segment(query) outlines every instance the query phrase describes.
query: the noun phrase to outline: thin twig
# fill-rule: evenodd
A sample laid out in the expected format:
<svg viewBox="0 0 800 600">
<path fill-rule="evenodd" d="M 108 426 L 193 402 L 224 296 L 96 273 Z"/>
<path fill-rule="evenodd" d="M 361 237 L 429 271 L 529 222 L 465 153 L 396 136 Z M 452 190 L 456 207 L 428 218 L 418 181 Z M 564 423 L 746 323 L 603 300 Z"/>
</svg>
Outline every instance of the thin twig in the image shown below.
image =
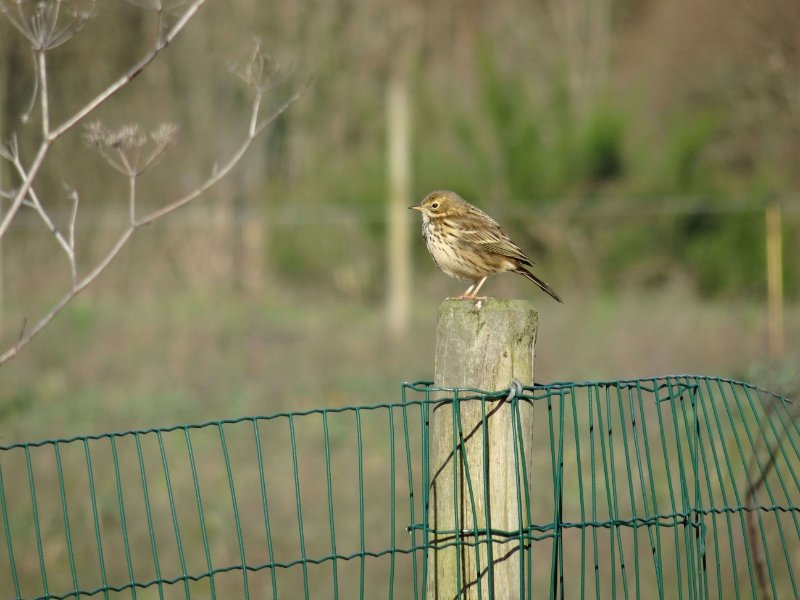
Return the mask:
<svg viewBox="0 0 800 600">
<path fill-rule="evenodd" d="M 206 0 L 195 0 L 182 15 L 164 38 L 137 63 L 132 67 L 121 77 L 96 96 L 54 130 L 50 131 L 42 141 L 32 162 L 12 204 L 0 223 L 0 240 L 4 237 L 12 221 L 15 217 L 35 178 L 52 144 L 65 133 L 71 129 L 139 75 L 175 38 L 180 33 Z"/>
<path fill-rule="evenodd" d="M 100 151 L 104 159 L 116 170 L 121 173 L 125 175 L 129 175 L 129 166 L 125 162 L 123 156 L 123 162 L 118 162 L 104 147 L 100 146 Z"/>
<path fill-rule="evenodd" d="M 28 332 L 21 336 L 15 345 L 0 355 L 0 365 L 4 364 L 18 354 L 26 346 L 69 304 L 71 300 L 92 283 L 108 266 L 122 249 L 134 231 L 135 227 L 129 227 L 123 233 L 103 260 L 88 274 L 68 291 L 49 312 L 38 321 Z"/>
<path fill-rule="evenodd" d="M 74 251 L 75 245 L 75 228 L 77 217 L 79 202 L 79 195 L 77 191 L 70 188 L 69 193 L 73 202 L 72 207 L 68 229 L 69 233 L 69 245 Z"/>
<path fill-rule="evenodd" d="M 167 48 L 205 2 L 207 0 L 196 0 L 182 15 L 164 38 L 146 55 L 135 65 L 129 69 L 126 73 L 97 96 L 52 132 L 50 138 L 54 140 L 73 127 L 105 102 L 122 88 L 126 86 L 136 77 L 157 57 L 160 52 Z"/>
<path fill-rule="evenodd" d="M 74 262 L 74 255 L 73 248 L 54 224 L 45 210 L 32 185 L 28 194 L 32 200 L 27 204 L 35 210 L 67 255 L 72 267 Z M 26 175 L 24 167 L 21 162 L 18 155 L 14 155 L 12 162 L 21 178 L 25 179 Z"/>
<path fill-rule="evenodd" d="M 136 196 L 136 183 L 137 177 L 136 173 L 131 173 L 129 176 L 129 223 L 131 227 L 136 227 L 136 212 L 135 208 Z"/>
<path fill-rule="evenodd" d="M 27 325 L 28 318 L 29 317 L 25 316 L 22 323 L 19 334 L 17 344 L 21 343 L 20 342 L 23 338 L 24 337 Z"/>
<path fill-rule="evenodd" d="M 129 177 L 135 174 L 128 157 L 121 147 L 117 147 L 116 149 L 118 157 L 119 157 L 121 166 L 120 171 L 124 174 Z"/>
<path fill-rule="evenodd" d="M 38 63 L 38 72 L 40 83 L 40 101 L 42 117 L 42 135 L 43 139 L 47 139 L 50 134 L 49 103 L 47 76 L 46 50 L 41 49 L 36 51 Z"/>
<path fill-rule="evenodd" d="M 257 128 L 258 116 L 263 93 L 260 89 L 256 89 L 255 92 L 254 106 L 252 111 L 249 129 L 249 135 L 254 137 L 256 128 Z"/>
<path fill-rule="evenodd" d="M 222 167 L 214 172 L 209 178 L 191 192 L 159 209 L 150 213 L 140 220 L 135 221 L 135 175 L 131 175 L 130 202 L 132 221 L 102 260 L 85 276 L 73 284 L 70 290 L 26 333 L 10 348 L 0 355 L 0 366 L 13 358 L 29 343 L 70 303 L 72 299 L 85 289 L 104 272 L 125 245 L 136 230 L 174 211 L 197 198 L 214 185 L 237 164 L 258 134 L 304 95 L 307 85 L 287 100 L 266 119 L 257 123 L 240 147 Z M 259 110 L 258 102 L 254 101 L 253 111 Z M 77 210 L 77 200 L 73 210 L 75 215 Z M 74 232 L 74 219 L 70 226 Z"/>
<path fill-rule="evenodd" d="M 269 125 L 303 96 L 308 87 L 304 87 L 288 99 L 267 118 L 256 125 L 250 132 L 239 148 L 234 152 L 230 159 L 221 166 L 213 170 L 211 176 L 202 184 L 189 193 L 159 209 L 153 211 L 143 217 L 136 222 L 137 227 L 146 225 L 178 209 L 192 201 L 212 187 L 231 171 L 248 149 L 256 137 Z M 254 113 L 258 108 L 257 102 L 254 101 Z"/>
<path fill-rule="evenodd" d="M 39 98 L 39 64 L 37 58 L 37 50 L 32 51 L 33 66 L 34 70 L 33 87 L 31 94 L 30 100 L 27 105 L 27 109 L 21 114 L 21 118 L 22 123 L 28 123 L 35 108 L 37 96 Z"/>
<path fill-rule="evenodd" d="M 77 192 L 72 192 L 73 205 L 68 230 L 68 240 L 55 228 L 33 189 L 33 183 L 53 143 L 134 79 L 166 48 L 205 2 L 205 0 L 195 0 L 150 52 L 122 76 L 55 129 L 50 129 L 49 114 L 49 99 L 44 88 L 41 96 L 43 138 L 33 160 L 27 170 L 22 164 L 17 150 L 13 148 L 4 154 L 13 154 L 13 160 L 22 178 L 22 185 L 15 193 L 11 207 L 0 223 L 0 240 L 4 236 L 20 207 L 30 194 L 34 207 L 56 237 L 70 259 L 73 284 L 60 300 L 29 330 L 24 326 L 16 343 L 0 355 L 0 366 L 14 357 L 44 329 L 76 296 L 96 280 L 114 260 L 138 228 L 172 212 L 197 198 L 228 174 L 239 161 L 257 136 L 295 102 L 303 96 L 308 85 L 287 100 L 265 119 L 259 121 L 259 113 L 264 90 L 256 88 L 247 137 L 241 145 L 220 168 L 215 167 L 210 177 L 189 193 L 137 221 L 135 208 L 136 196 L 136 178 L 141 170 L 138 155 L 131 159 L 124 152 L 120 153 L 121 163 L 109 162 L 129 176 L 129 224 L 103 258 L 82 278 L 78 280 L 75 256 L 75 226 L 79 201 Z M 148 165 L 159 159 L 171 136 L 160 135 L 156 150 L 147 159 Z M 42 72 L 37 80 L 46 89 L 46 62 L 43 50 L 35 63 Z"/>
<path fill-rule="evenodd" d="M 79 195 L 77 190 L 71 189 L 69 192 L 72 199 L 72 209 L 68 226 L 68 239 L 70 248 L 72 252 L 70 256 L 71 273 L 71 277 L 73 288 L 77 283 L 77 268 L 75 256 L 75 227 L 77 218 L 79 202 Z"/>
<path fill-rule="evenodd" d="M 24 178 L 21 187 L 17 190 L 11 206 L 0 223 L 0 240 L 4 236 L 9 227 L 11 222 L 15 217 L 19 209 L 26 197 L 29 191 L 33 181 L 33 174 L 40 168 L 48 149 L 49 145 L 43 143 L 40 147 L 34 160 L 31 169 L 28 173 L 28 177 Z"/>
</svg>

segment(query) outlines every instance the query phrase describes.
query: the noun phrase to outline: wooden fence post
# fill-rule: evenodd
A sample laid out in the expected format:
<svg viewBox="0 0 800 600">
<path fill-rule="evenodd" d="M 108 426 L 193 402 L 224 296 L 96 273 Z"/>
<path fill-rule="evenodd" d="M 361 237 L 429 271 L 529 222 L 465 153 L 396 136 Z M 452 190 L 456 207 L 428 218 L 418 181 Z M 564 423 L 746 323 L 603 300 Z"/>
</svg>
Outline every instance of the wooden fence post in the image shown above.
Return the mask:
<svg viewBox="0 0 800 600">
<path fill-rule="evenodd" d="M 478 599 L 511 599 L 520 597 L 520 539 L 512 537 L 490 543 L 485 534 L 475 535 L 474 530 L 518 531 L 526 526 L 524 505 L 522 524 L 518 517 L 519 497 L 524 503 L 528 491 L 521 489 L 521 467 L 515 460 L 515 430 L 522 432 L 521 438 L 516 438 L 517 448 L 524 447 L 527 472 L 531 473 L 532 433 L 532 404 L 519 402 L 519 424 L 513 419 L 511 403 L 503 399 L 486 403 L 485 412 L 479 399 L 458 402 L 460 420 L 454 419 L 452 402 L 438 403 L 432 411 L 429 453 L 431 479 L 428 506 L 429 527 L 436 531 L 429 538 L 434 548 L 428 554 L 427 600 Z M 447 300 L 440 306 L 437 326 L 435 360 L 435 386 L 495 390 L 508 388 L 513 378 L 525 386 L 533 383 L 534 348 L 539 317 L 528 301 L 489 299 L 484 301 Z M 441 550 L 435 547 L 456 542 L 454 531 L 460 531 L 458 551 L 453 544 Z"/>
</svg>

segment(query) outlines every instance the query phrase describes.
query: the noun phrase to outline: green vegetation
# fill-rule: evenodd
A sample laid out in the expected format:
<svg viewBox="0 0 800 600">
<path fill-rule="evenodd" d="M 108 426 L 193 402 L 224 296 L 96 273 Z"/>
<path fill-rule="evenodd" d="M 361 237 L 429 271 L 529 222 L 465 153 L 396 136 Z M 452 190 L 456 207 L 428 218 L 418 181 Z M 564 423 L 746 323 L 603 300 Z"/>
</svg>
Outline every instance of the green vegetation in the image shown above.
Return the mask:
<svg viewBox="0 0 800 600">
<path fill-rule="evenodd" d="M 271 93 L 275 99 L 314 76 L 308 96 L 280 119 L 221 195 L 235 199 L 230 206 L 264 209 L 266 227 L 277 211 L 280 231 L 264 254 L 270 270 L 299 281 L 332 276 L 326 262 L 342 234 L 370 258 L 355 266 L 357 284 L 348 286 L 357 296 L 380 297 L 386 196 L 384 89 L 402 37 L 408 44 L 413 130 L 414 198 L 434 188 L 450 187 L 496 214 L 514 213 L 506 223 L 523 231 L 523 242 L 564 260 L 555 267 L 571 280 L 573 265 L 599 256 L 616 262 L 585 267 L 601 276 L 597 283 L 608 289 L 621 280 L 638 280 L 656 264 L 663 274 L 645 277 L 648 285 L 661 285 L 678 272 L 705 298 L 758 297 L 763 293 L 763 200 L 772 196 L 796 208 L 800 176 L 796 164 L 800 132 L 797 126 L 798 15 L 792 4 L 769 0 L 754 11 L 743 1 L 712 0 L 702 11 L 688 0 L 651 2 L 641 6 L 610 0 L 598 3 L 597 22 L 583 18 L 579 3 L 565 2 L 563 10 L 502 0 L 489 14 L 477 6 L 444 18 L 431 7 L 417 12 L 387 1 L 385 8 L 417 34 L 386 29 L 369 3 L 339 4 L 297 15 L 272 2 L 231 10 L 223 3 L 207 3 L 184 38 L 113 106 L 103 107 L 95 116 L 111 124 L 139 120 L 147 130 L 166 120 L 181 126 L 181 142 L 161 167 L 141 179 L 142 197 L 157 200 L 199 178 L 238 137 L 248 100 L 236 87 L 228 66 L 241 60 L 250 34 L 260 35 L 288 73 Z M 133 5 L 106 5 L 82 34 L 50 54 L 56 68 L 51 83 L 55 118 L 109 82 L 153 34 L 155 21 Z M 120 179 L 73 135 L 58 143 L 39 188 L 58 205 L 64 179 L 79 190 L 83 206 L 125 209 Z M 33 85 L 25 40 L 0 18 L 0 138 L 16 132 L 24 149 L 32 130 L 18 122 L 30 102 Z M 785 216 L 786 254 L 797 253 L 800 230 L 796 209 Z M 577 255 L 573 246 L 553 241 L 575 234 L 592 240 L 592 253 Z M 798 297 L 797 269 L 787 265 L 787 294 Z M 583 218 L 587 213 L 614 211 L 614 221 Z M 548 237 L 530 223 L 541 221 L 559 231 Z M 4 164 L 0 181 L 15 181 Z M 65 67 L 90 64 L 92 69 Z"/>
<path fill-rule="evenodd" d="M 284 282 L 262 298 L 199 287 L 183 292 L 165 280 L 158 288 L 133 296 L 112 291 L 102 279 L 95 294 L 73 304 L 5 372 L 0 404 L 4 443 L 32 438 L 133 428 L 352 403 L 356 396 L 366 403 L 395 401 L 398 381 L 432 376 L 435 306 L 452 288 L 439 276 L 418 281 L 411 327 L 404 341 L 392 341 L 383 335 L 383 311 L 375 303 L 289 289 Z M 568 303 L 553 307 L 515 276 L 500 276 L 491 284 L 496 295 L 532 299 L 541 313 L 541 329 L 537 346 L 537 381 L 637 376 L 668 372 L 709 372 L 744 377 L 764 353 L 763 308 L 751 302 L 699 303 L 679 288 L 616 298 L 605 295 L 588 299 L 572 287 L 562 290 Z M 800 313 L 793 308 L 786 317 L 789 339 L 800 335 Z M 95 315 L 94 324 L 75 337 L 89 310 Z M 6 307 L 7 318 L 19 313 L 19 307 Z"/>
</svg>

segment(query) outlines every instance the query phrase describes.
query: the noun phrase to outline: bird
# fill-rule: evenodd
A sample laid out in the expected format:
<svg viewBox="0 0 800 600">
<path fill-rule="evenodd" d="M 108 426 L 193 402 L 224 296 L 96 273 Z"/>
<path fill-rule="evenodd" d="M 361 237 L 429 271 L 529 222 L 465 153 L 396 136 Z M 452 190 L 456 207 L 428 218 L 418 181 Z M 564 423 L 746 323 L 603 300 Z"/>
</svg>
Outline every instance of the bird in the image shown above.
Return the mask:
<svg viewBox="0 0 800 600">
<path fill-rule="evenodd" d="M 529 270 L 534 264 L 518 245 L 513 242 L 498 223 L 490 216 L 468 202 L 455 192 L 447 190 L 436 190 L 428 194 L 419 204 L 408 207 L 422 214 L 422 232 L 427 248 L 438 267 L 449 276 L 470 283 L 470 287 L 458 299 L 476 299 L 478 291 L 490 275 L 501 272 L 512 272 L 524 276 L 559 303 L 564 301 L 554 289 Z"/>
</svg>

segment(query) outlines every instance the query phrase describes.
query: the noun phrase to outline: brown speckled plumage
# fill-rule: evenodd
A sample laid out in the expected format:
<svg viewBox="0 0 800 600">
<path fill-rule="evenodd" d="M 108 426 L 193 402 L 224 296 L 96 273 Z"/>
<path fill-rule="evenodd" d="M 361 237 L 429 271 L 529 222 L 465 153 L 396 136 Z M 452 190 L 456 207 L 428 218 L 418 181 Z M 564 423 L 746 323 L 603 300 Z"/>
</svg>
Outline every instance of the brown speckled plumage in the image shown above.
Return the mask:
<svg viewBox="0 0 800 600">
<path fill-rule="evenodd" d="M 429 193 L 419 205 L 409 207 L 422 213 L 422 232 L 428 249 L 438 267 L 448 275 L 471 284 L 461 298 L 474 298 L 487 277 L 495 273 L 509 271 L 523 275 L 559 302 L 564 302 L 553 289 L 529 270 L 534 264 L 508 236 L 499 224 L 487 214 L 472 205 L 452 191 L 440 190 Z"/>
</svg>

